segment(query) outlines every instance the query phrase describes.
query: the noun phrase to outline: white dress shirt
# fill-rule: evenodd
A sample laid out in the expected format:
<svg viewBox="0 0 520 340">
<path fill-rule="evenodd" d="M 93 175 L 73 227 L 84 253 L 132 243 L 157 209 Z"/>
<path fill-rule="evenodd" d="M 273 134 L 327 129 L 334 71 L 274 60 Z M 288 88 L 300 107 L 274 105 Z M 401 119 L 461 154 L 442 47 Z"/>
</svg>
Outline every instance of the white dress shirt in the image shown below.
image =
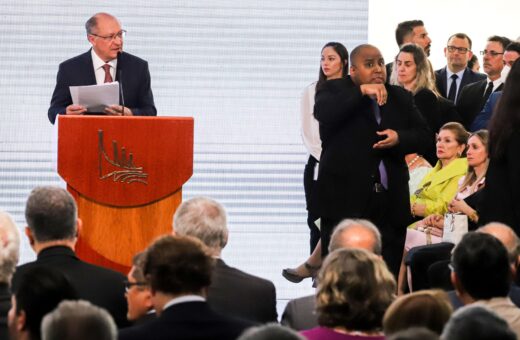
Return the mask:
<svg viewBox="0 0 520 340">
<path fill-rule="evenodd" d="M 96 84 L 103 84 L 105 79 L 105 71 L 103 67 L 106 63 L 95 53 L 94 49 L 91 49 L 91 53 L 92 57 L 94 70 L 96 79 Z M 110 73 L 112 77 L 112 78 L 115 82 L 116 77 L 117 59 L 117 58 L 106 62 L 111 66 L 110 69 Z"/>
</svg>

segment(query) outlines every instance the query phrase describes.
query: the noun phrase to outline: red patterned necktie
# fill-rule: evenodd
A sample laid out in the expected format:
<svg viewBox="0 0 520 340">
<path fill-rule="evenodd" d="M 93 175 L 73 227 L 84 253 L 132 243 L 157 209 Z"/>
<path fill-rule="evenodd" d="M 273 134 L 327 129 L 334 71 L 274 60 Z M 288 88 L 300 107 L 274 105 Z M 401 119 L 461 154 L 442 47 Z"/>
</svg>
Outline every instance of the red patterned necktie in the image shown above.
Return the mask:
<svg viewBox="0 0 520 340">
<path fill-rule="evenodd" d="M 110 72 L 110 66 L 109 64 L 105 64 L 104 63 L 103 68 L 105 72 L 105 76 L 104 83 L 108 83 L 113 82 L 113 79 Z"/>
</svg>

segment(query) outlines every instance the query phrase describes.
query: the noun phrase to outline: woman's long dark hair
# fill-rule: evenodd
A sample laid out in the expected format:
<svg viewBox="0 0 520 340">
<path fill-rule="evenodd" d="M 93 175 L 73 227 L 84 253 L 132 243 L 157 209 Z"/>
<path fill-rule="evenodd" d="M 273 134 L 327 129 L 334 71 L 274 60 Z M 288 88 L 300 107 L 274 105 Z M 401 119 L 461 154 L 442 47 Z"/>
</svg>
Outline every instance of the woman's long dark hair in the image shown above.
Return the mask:
<svg viewBox="0 0 520 340">
<path fill-rule="evenodd" d="M 337 54 L 339 55 L 342 66 L 343 64 L 342 73 L 342 77 L 345 78 L 348 76 L 348 59 L 349 55 L 347 49 L 343 44 L 336 42 L 330 42 L 323 46 L 322 51 L 328 47 L 332 47 Z M 319 73 L 319 77 L 316 86 L 316 93 L 323 85 L 327 79 L 321 67 L 321 62 L 320 64 Z"/>
<path fill-rule="evenodd" d="M 490 152 L 490 158 L 495 159 L 500 159 L 504 157 L 510 139 L 515 130 L 520 130 L 520 59 L 517 59 L 513 65 L 504 84 L 503 92 L 496 106 L 489 124 Z"/>
</svg>

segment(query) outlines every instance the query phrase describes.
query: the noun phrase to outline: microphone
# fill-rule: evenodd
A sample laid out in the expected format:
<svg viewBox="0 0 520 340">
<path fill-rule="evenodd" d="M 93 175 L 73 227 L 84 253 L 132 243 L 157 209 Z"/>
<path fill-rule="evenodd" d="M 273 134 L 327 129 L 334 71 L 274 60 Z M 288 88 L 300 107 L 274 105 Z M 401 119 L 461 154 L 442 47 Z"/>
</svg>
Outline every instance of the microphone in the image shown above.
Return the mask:
<svg viewBox="0 0 520 340">
<path fill-rule="evenodd" d="M 122 64 L 121 62 L 123 58 L 123 54 L 122 50 L 118 52 L 117 59 L 117 70 L 118 74 L 117 79 L 118 77 L 119 87 L 120 103 L 122 106 L 122 114 L 124 114 L 124 110 L 125 104 L 124 100 L 123 83 L 123 71 Z"/>
</svg>

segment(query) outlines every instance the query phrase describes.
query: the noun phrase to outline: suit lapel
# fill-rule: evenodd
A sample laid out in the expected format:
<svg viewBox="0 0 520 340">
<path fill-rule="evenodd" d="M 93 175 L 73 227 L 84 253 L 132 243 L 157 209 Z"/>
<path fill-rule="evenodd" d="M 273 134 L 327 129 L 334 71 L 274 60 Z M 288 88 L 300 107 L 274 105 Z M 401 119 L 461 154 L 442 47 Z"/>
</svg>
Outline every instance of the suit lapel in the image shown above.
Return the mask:
<svg viewBox="0 0 520 340">
<path fill-rule="evenodd" d="M 91 48 L 88 52 L 84 53 L 82 57 L 83 61 L 86 65 L 85 66 L 87 81 L 89 84 L 94 85 L 96 84 L 96 79 L 94 69 L 91 52 Z"/>
</svg>

